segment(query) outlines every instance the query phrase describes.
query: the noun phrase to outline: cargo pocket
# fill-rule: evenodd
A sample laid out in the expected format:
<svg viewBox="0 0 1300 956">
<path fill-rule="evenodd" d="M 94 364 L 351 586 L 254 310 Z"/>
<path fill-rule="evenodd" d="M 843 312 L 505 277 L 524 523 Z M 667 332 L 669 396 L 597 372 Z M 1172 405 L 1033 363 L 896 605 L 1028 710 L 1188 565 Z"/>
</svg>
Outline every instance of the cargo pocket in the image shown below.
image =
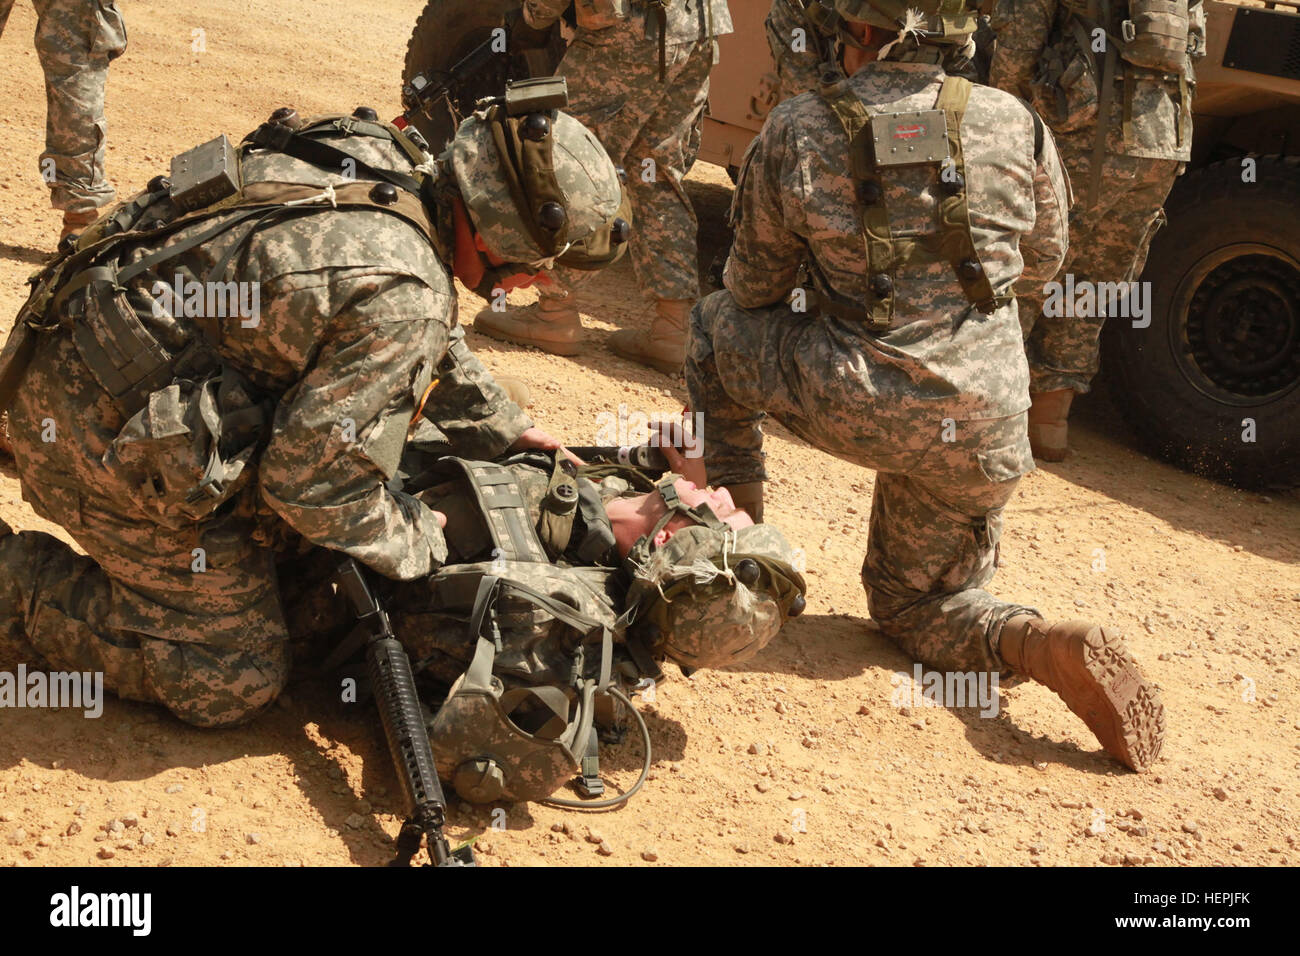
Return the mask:
<svg viewBox="0 0 1300 956">
<path fill-rule="evenodd" d="M 249 467 L 265 430 L 266 410 L 252 401 L 246 384 L 234 370 L 226 369 L 197 383 L 181 380 L 150 394 L 144 408 L 130 418 L 102 457 L 105 468 L 113 478 L 136 491 L 135 508 L 150 521 L 170 529 L 179 529 L 208 517 L 240 491 L 253 473 Z"/>
<path fill-rule="evenodd" d="M 90 52 L 106 56 L 110 62 L 125 52 L 127 45 L 127 34 L 124 19 L 112 0 L 96 0 L 94 32 Z"/>
<path fill-rule="evenodd" d="M 1005 445 L 990 449 L 981 449 L 977 451 L 977 458 L 981 471 L 989 481 L 997 483 L 1014 479 L 1030 472 L 1035 468 L 1027 435 L 1026 434 Z"/>
</svg>

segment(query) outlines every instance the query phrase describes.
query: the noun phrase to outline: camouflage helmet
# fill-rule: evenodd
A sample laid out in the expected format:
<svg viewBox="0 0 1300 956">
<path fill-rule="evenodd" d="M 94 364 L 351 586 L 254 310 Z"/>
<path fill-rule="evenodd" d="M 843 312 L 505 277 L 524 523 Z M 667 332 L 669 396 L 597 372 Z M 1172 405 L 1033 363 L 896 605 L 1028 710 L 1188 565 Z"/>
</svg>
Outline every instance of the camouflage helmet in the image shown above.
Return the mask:
<svg viewBox="0 0 1300 956">
<path fill-rule="evenodd" d="M 629 554 L 628 565 L 634 579 L 626 602 L 633 627 L 647 637 L 652 653 L 672 659 L 686 671 L 727 666 L 748 660 L 771 642 L 788 618 L 799 615 L 805 606 L 806 583 L 794 567 L 794 553 L 781 531 L 770 525 L 761 524 L 735 530 L 716 518 L 706 504 L 687 509 L 668 495 L 670 514 L 683 513 L 696 517 L 698 524 L 679 530 L 659 548 L 652 547 L 653 535 L 640 539 Z"/>
<path fill-rule="evenodd" d="M 824 5 L 830 7 L 845 21 L 866 23 L 876 27 L 908 33 L 925 42 L 964 44 L 976 31 L 979 25 L 978 11 L 970 8 L 967 0 L 820 0 Z"/>
<path fill-rule="evenodd" d="M 574 269 L 598 269 L 615 261 L 624 251 L 630 232 L 631 208 L 618 171 L 595 136 L 575 118 L 557 109 L 511 110 L 508 90 L 503 102 L 495 102 L 464 120 L 449 147 L 450 168 L 475 228 L 493 254 L 510 263 L 551 265 L 554 261 Z"/>
</svg>

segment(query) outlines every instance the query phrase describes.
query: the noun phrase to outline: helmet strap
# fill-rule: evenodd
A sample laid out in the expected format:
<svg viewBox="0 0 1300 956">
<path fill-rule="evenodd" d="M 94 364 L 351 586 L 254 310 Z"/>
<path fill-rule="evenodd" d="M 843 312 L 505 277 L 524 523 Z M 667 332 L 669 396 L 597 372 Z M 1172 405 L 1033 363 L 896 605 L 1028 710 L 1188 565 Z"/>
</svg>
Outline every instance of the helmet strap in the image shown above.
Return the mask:
<svg viewBox="0 0 1300 956">
<path fill-rule="evenodd" d="M 658 523 L 650 535 L 652 539 L 677 513 L 692 519 L 696 523 L 720 531 L 726 531 L 729 527 L 718 518 L 707 503 L 688 507 L 680 498 L 674 485 L 681 476 L 671 472 L 661 477 L 655 484 L 656 489 L 664 500 L 668 509 L 667 513 Z"/>
<path fill-rule="evenodd" d="M 548 203 L 556 203 L 567 212 L 565 196 L 556 179 L 552 152 L 554 137 L 550 131 L 540 139 L 529 139 L 520 134 L 520 126 L 526 117 L 509 116 L 504 105 L 498 104 L 489 108 L 486 117 L 501 164 L 502 172 L 516 209 L 530 236 L 541 250 L 544 258 L 555 256 L 564 245 L 564 238 L 568 231 L 567 221 L 558 229 L 545 229 L 540 220 L 541 208 Z M 553 124 L 555 117 L 553 110 L 548 117 Z"/>
<path fill-rule="evenodd" d="M 455 275 L 466 287 L 477 290 L 488 270 L 483 258 L 476 247 L 474 240 L 474 231 L 463 201 L 457 194 L 451 202 L 454 231 L 453 250 L 453 270 Z"/>
</svg>

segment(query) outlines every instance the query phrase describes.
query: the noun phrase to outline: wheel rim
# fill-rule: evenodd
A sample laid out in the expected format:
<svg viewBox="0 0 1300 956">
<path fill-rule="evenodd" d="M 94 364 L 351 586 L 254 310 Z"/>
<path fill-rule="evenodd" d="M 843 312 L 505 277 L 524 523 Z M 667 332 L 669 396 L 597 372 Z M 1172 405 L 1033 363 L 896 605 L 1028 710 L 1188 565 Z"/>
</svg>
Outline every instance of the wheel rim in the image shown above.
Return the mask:
<svg viewBox="0 0 1300 956">
<path fill-rule="evenodd" d="M 1240 243 L 1218 248 L 1195 264 L 1179 284 L 1172 305 L 1187 322 L 1169 322 L 1170 347 L 1185 378 L 1200 392 L 1221 403 L 1242 406 L 1265 405 L 1300 385 L 1300 263 L 1282 251 L 1262 244 Z"/>
</svg>

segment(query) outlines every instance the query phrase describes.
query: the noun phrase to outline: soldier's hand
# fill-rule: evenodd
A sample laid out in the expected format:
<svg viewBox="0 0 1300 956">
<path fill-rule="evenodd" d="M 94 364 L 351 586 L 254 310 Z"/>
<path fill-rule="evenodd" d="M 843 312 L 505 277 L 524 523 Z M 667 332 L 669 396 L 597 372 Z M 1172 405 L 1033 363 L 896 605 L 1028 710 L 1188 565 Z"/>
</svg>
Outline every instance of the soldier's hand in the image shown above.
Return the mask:
<svg viewBox="0 0 1300 956">
<path fill-rule="evenodd" d="M 508 451 L 520 451 L 530 449 L 544 450 L 549 451 L 560 450 L 571 463 L 579 467 L 585 464 L 581 459 L 564 448 L 561 442 L 543 430 L 534 426 L 524 431 L 514 443 L 509 447 Z"/>
<path fill-rule="evenodd" d="M 508 53 L 517 53 L 528 50 L 544 48 L 550 43 L 553 27 L 542 30 L 533 27 L 524 19 L 522 7 L 506 11 L 503 22 L 508 38 Z"/>
<path fill-rule="evenodd" d="M 674 436 L 672 423 L 665 421 L 658 422 L 660 429 L 660 448 L 668 462 L 670 470 L 692 482 L 700 489 L 708 486 L 705 464 L 702 457 L 687 458 L 683 451 L 672 443 Z"/>
</svg>

